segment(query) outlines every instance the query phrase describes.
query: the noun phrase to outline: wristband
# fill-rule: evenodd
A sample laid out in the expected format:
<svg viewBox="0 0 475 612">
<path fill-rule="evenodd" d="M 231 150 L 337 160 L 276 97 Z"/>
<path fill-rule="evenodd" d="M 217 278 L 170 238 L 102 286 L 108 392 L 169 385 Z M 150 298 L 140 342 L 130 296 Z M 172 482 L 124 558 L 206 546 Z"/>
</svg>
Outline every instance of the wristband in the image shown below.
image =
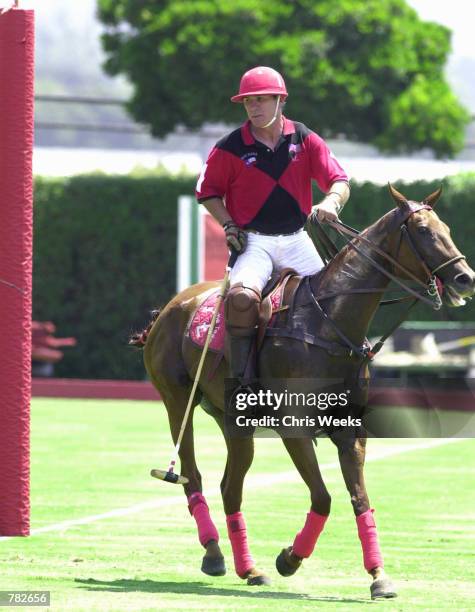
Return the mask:
<svg viewBox="0 0 475 612">
<path fill-rule="evenodd" d="M 225 232 L 226 231 L 231 227 L 238 227 L 236 223 L 230 219 L 222 224 L 222 226 Z"/>
<path fill-rule="evenodd" d="M 325 198 L 328 202 L 329 199 L 335 207 L 337 215 L 340 213 L 343 208 L 344 204 L 342 202 L 341 194 L 340 194 L 336 192 L 329 192 Z"/>
</svg>

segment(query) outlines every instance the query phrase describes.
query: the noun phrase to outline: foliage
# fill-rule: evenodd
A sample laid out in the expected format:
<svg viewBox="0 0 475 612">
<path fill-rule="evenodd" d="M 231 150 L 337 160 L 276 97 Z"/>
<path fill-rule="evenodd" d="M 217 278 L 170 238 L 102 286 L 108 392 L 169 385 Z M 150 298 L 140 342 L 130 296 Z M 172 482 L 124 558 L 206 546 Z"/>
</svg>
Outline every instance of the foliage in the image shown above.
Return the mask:
<svg viewBox="0 0 475 612">
<path fill-rule="evenodd" d="M 64 360 L 56 366 L 56 375 L 96 378 L 144 378 L 141 354 L 126 348 L 129 333 L 147 324 L 151 308 L 168 300 L 175 290 L 176 229 L 176 204 L 179 194 L 192 192 L 195 180 L 164 177 L 145 178 L 92 176 L 50 180 L 37 179 L 35 185 L 34 307 L 34 319 L 51 320 L 57 325 L 58 335 L 75 336 L 78 340 L 77 348 L 67 351 Z"/>
<path fill-rule="evenodd" d="M 445 80 L 430 80 L 419 74 L 409 88 L 391 105 L 389 126 L 386 130 L 376 141 L 382 150 L 390 151 L 396 149 L 400 152 L 419 148 L 420 143 L 431 141 L 431 147 L 437 157 L 442 157 L 449 151 L 456 151 L 462 149 L 464 144 L 464 134 L 462 130 L 456 132 L 450 129 L 450 125 L 463 124 L 469 117 L 465 110 L 457 103 L 457 99 L 447 86 Z M 401 143 L 395 148 L 397 142 Z"/>
<path fill-rule="evenodd" d="M 470 117 L 451 92 L 443 73 L 450 46 L 450 31 L 441 25 L 421 21 L 404 0 L 317 0 L 258 2 L 254 0 L 140 0 L 98 0 L 99 16 L 107 28 L 102 43 L 108 57 L 106 68 L 111 75 L 125 74 L 136 87 L 128 108 L 136 120 L 150 125 L 154 135 L 162 137 L 179 125 L 197 129 L 205 122 L 238 122 L 241 116 L 240 108 L 228 101 L 237 88 L 240 75 L 254 65 L 270 65 L 284 73 L 289 90 L 289 114 L 326 136 L 344 134 L 347 138 L 375 144 L 384 149 L 394 151 L 430 148 L 439 156 L 453 155 L 462 147 L 464 128 Z"/>
</svg>

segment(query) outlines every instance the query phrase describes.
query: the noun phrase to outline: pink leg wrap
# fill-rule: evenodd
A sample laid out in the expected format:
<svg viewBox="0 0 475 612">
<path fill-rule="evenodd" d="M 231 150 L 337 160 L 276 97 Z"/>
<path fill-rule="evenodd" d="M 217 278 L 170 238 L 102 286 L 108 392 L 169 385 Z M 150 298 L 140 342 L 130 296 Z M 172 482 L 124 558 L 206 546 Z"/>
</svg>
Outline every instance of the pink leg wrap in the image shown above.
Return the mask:
<svg viewBox="0 0 475 612">
<path fill-rule="evenodd" d="M 383 567 L 383 561 L 379 546 L 376 525 L 373 517 L 374 509 L 370 509 L 356 517 L 359 538 L 360 538 L 363 553 L 364 567 L 368 572 L 376 567 Z"/>
<path fill-rule="evenodd" d="M 247 541 L 247 533 L 244 518 L 241 512 L 237 512 L 226 516 L 226 518 L 228 533 L 232 548 L 236 573 L 239 577 L 243 578 L 247 572 L 255 566 L 255 564 L 250 552 Z"/>
<path fill-rule="evenodd" d="M 188 506 L 190 513 L 195 519 L 198 529 L 199 542 L 204 546 L 211 540 L 219 541 L 219 534 L 209 514 L 209 509 L 204 496 L 198 492 L 194 492 L 188 498 Z"/>
<path fill-rule="evenodd" d="M 292 552 L 299 557 L 304 558 L 309 558 L 314 549 L 319 536 L 323 529 L 328 516 L 321 515 L 311 510 L 307 515 L 306 521 L 304 527 L 296 536 L 292 548 Z"/>
</svg>

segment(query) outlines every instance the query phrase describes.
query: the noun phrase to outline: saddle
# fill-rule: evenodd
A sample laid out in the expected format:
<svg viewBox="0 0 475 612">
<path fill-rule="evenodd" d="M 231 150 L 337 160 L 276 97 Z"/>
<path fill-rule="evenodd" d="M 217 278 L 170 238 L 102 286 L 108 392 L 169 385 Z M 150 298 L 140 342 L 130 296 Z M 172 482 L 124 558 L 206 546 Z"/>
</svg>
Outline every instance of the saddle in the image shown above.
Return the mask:
<svg viewBox="0 0 475 612">
<path fill-rule="evenodd" d="M 273 315 L 290 309 L 292 303 L 297 289 L 302 279 L 292 268 L 287 268 L 278 273 L 274 273 L 269 280 L 262 293 L 262 301 L 260 307 L 258 328 L 256 344 L 257 352 L 261 348 L 268 326 L 274 324 L 277 319 Z M 272 297 L 279 293 L 279 306 L 273 304 Z"/>
<path fill-rule="evenodd" d="M 264 289 L 262 301 L 260 305 L 258 329 L 256 344 L 259 351 L 267 330 L 277 320 L 278 314 L 290 308 L 295 292 L 301 280 L 292 269 L 285 269 L 278 273 L 273 274 Z M 191 317 L 185 333 L 185 338 L 189 339 L 192 343 L 201 348 L 204 346 L 218 296 L 218 289 L 212 289 L 205 294 Z M 210 341 L 209 350 L 222 356 L 224 352 L 225 320 L 224 322 L 224 307 L 222 303 L 216 321 L 215 327 Z"/>
</svg>

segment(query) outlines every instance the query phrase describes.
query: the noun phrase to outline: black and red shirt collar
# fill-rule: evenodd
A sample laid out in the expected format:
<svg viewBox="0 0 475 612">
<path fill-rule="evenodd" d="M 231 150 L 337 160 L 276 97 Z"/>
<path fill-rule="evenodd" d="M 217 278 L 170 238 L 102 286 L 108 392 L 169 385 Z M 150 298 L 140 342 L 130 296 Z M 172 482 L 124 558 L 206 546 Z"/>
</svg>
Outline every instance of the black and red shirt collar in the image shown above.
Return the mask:
<svg viewBox="0 0 475 612">
<path fill-rule="evenodd" d="M 241 127 L 241 133 L 244 144 L 249 146 L 255 144 L 256 142 L 251 130 L 251 123 L 248 119 Z M 293 121 L 290 120 L 283 116 L 283 131 L 282 136 L 284 137 L 295 133 L 295 127 Z"/>
</svg>

